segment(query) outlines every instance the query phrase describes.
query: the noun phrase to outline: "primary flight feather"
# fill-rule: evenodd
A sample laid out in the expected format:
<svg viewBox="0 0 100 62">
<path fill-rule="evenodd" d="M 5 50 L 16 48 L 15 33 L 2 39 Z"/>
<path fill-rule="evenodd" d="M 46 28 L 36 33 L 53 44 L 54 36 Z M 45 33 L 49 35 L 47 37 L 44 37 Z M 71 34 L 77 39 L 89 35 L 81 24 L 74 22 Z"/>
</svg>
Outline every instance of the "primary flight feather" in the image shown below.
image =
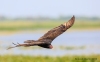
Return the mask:
<svg viewBox="0 0 100 62">
<path fill-rule="evenodd" d="M 28 40 L 24 41 L 24 44 L 20 44 L 18 43 L 16 44 L 12 43 L 16 46 L 12 47 L 7 48 L 9 49 L 22 46 L 28 47 L 29 46 L 39 46 L 45 48 L 52 49 L 53 47 L 51 44 L 51 43 L 55 38 L 63 33 L 73 25 L 75 20 L 75 19 L 74 15 L 69 21 L 64 23 L 64 24 L 59 25 L 59 26 L 54 28 L 50 30 L 37 40 Z"/>
</svg>

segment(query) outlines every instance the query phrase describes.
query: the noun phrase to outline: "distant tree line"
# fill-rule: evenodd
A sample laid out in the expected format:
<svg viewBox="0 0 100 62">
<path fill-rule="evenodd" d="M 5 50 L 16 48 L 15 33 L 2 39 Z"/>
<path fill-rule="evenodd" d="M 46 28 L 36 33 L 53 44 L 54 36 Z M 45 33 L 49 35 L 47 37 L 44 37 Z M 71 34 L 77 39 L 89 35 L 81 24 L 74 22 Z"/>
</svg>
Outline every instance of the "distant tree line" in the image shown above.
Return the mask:
<svg viewBox="0 0 100 62">
<path fill-rule="evenodd" d="M 0 16 L 0 21 L 4 21 L 5 19 L 5 21 L 10 20 L 67 20 L 71 18 L 71 16 L 60 16 L 56 18 L 50 17 L 42 17 L 44 16 L 32 17 L 33 16 L 29 17 L 21 17 L 11 18 L 4 16 Z M 84 19 L 88 20 L 86 19 L 93 20 L 100 20 L 100 18 L 98 17 L 91 17 L 81 16 L 79 17 L 75 17 L 78 19 L 83 19 L 86 20 Z"/>
</svg>

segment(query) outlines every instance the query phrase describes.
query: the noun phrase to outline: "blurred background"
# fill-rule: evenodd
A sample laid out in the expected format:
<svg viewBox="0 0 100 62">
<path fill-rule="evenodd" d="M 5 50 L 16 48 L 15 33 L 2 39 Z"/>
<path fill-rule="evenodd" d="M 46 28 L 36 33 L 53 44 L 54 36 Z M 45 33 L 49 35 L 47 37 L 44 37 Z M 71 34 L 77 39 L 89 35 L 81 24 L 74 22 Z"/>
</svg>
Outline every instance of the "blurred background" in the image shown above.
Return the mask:
<svg viewBox="0 0 100 62">
<path fill-rule="evenodd" d="M 28 62 L 32 61 L 37 62 L 77 62 L 99 62 L 100 60 L 100 0 L 0 0 L 0 61 L 3 62 Z M 23 47 L 6 50 L 9 46 L 13 46 L 12 42 L 17 43 L 22 43 L 26 40 L 36 40 L 45 34 L 47 31 L 68 21 L 73 15 L 76 17 L 74 25 L 63 34 L 56 38 L 52 43 L 52 45 L 55 47 L 52 49 L 47 49 L 39 47 L 34 46 L 30 47 Z M 84 60 L 82 60 L 82 58 L 87 58 Z M 80 59 L 77 59 L 78 58 Z"/>
</svg>

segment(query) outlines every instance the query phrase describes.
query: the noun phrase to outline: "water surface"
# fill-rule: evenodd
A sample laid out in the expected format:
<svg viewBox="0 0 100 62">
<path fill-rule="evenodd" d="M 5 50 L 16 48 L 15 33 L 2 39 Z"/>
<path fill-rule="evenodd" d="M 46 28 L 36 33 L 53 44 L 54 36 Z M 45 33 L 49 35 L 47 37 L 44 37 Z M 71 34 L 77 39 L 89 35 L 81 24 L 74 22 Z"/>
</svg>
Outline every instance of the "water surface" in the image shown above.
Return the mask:
<svg viewBox="0 0 100 62">
<path fill-rule="evenodd" d="M 0 35 L 0 51 L 1 51 L 0 53 L 1 55 L 6 54 L 16 54 L 31 55 L 49 55 L 58 56 L 70 54 L 70 55 L 77 54 L 75 55 L 84 54 L 100 54 L 100 31 L 75 31 L 71 32 L 66 32 L 55 39 L 52 43 L 52 45 L 55 47 L 52 49 L 47 49 L 38 47 L 40 48 L 35 47 L 37 48 L 33 47 L 35 48 L 31 47 L 29 47 L 25 49 L 26 48 L 16 48 L 8 50 L 5 49 L 9 46 L 13 46 L 12 43 L 12 42 L 17 43 L 17 42 L 22 43 L 24 42 L 22 41 L 28 40 L 32 40 L 32 39 L 36 40 L 44 34 L 45 33 L 38 32 L 40 33 L 32 32 L 34 33 L 25 32 L 21 33 L 17 33 L 10 35 Z M 76 47 L 73 49 L 69 49 L 66 47 Z M 66 48 L 61 49 L 60 47 L 62 47 L 62 46 Z M 82 49 L 78 47 L 83 47 L 81 46 L 85 47 Z"/>
</svg>

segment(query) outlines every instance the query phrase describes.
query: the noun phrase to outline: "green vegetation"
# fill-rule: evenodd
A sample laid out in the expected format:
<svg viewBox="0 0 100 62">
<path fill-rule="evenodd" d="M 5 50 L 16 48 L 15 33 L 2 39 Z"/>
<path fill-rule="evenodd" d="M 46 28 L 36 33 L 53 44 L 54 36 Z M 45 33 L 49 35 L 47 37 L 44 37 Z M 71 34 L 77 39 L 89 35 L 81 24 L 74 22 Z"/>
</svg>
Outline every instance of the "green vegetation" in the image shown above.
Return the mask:
<svg viewBox="0 0 100 62">
<path fill-rule="evenodd" d="M 54 20 L 50 20 L 48 21 L 1 21 L 0 24 L 0 31 L 14 31 L 25 30 L 29 30 L 42 29 L 50 29 L 55 27 L 67 21 L 60 20 L 56 21 L 58 20 L 52 21 Z M 100 29 L 100 21 L 99 20 L 97 21 L 82 21 L 76 20 L 74 25 L 73 25 L 72 29 Z"/>
<path fill-rule="evenodd" d="M 89 56 L 82 55 L 78 55 L 80 56 L 75 55 L 73 56 L 69 55 L 58 57 L 44 56 L 31 56 L 17 55 L 2 55 L 4 56 L 0 56 L 0 62 L 100 62 L 100 55 L 87 55 Z"/>
<path fill-rule="evenodd" d="M 79 47 L 75 46 L 59 46 L 60 49 L 65 50 L 70 50 L 81 49 L 85 49 L 87 47 L 85 46 L 77 46 Z"/>
</svg>

